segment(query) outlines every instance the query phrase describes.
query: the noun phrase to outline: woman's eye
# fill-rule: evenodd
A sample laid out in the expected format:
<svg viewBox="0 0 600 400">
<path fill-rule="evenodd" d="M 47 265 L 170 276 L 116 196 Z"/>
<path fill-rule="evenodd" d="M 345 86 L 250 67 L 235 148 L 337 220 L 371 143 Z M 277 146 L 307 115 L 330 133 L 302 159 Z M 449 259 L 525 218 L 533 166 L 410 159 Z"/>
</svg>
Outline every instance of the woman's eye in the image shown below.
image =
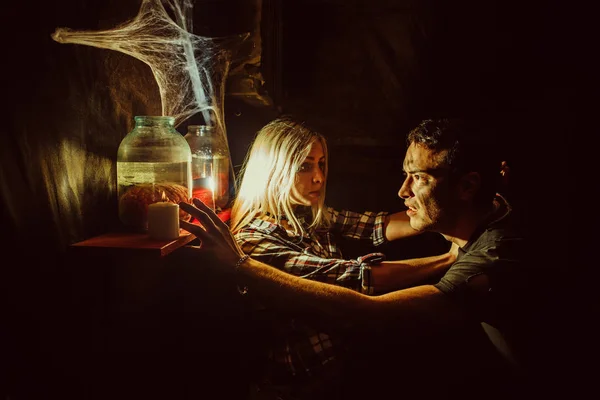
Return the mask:
<svg viewBox="0 0 600 400">
<path fill-rule="evenodd" d="M 321 171 L 325 172 L 325 168 L 326 168 L 325 162 L 319 162 L 319 167 Z"/>
<path fill-rule="evenodd" d="M 308 172 L 312 170 L 312 165 L 308 163 L 304 163 L 299 167 L 298 172 Z"/>
</svg>

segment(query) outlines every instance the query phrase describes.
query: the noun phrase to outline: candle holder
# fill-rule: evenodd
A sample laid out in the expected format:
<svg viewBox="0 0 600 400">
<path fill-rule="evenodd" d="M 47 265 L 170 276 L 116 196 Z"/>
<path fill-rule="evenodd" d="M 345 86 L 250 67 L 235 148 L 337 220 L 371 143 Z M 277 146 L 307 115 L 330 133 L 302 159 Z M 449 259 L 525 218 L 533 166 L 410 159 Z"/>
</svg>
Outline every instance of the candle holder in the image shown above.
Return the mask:
<svg viewBox="0 0 600 400">
<path fill-rule="evenodd" d="M 229 201 L 229 175 L 230 157 L 227 145 L 222 131 L 213 126 L 203 125 L 190 125 L 186 134 L 184 137 L 190 146 L 192 157 L 192 196 L 199 199 L 205 204 L 215 210 L 226 207 Z"/>
</svg>

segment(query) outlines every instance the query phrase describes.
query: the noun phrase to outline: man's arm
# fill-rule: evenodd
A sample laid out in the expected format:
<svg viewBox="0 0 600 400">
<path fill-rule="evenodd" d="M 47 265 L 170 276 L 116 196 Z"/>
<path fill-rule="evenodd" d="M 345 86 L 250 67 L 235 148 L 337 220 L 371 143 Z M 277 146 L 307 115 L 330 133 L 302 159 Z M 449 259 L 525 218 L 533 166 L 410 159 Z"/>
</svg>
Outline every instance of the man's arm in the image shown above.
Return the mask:
<svg viewBox="0 0 600 400">
<path fill-rule="evenodd" d="M 425 285 L 401 290 L 378 296 L 369 296 L 341 287 L 303 279 L 285 273 L 258 261 L 249 258 L 240 264 L 236 270 L 241 283 L 260 296 L 278 303 L 293 304 L 295 308 L 317 313 L 323 317 L 345 322 L 364 324 L 392 322 L 396 324 L 404 324 L 412 329 L 424 328 L 462 321 L 463 313 L 454 302 L 449 301 L 448 297 L 432 285 Z"/>
<path fill-rule="evenodd" d="M 456 260 L 456 251 L 457 247 L 453 246 L 449 252 L 439 255 L 420 258 L 392 261 L 383 261 L 380 265 L 372 266 L 371 269 L 372 284 L 376 293 L 384 293 L 393 290 L 410 287 L 423 282 L 428 279 L 436 275 L 441 276 Z"/>
<path fill-rule="evenodd" d="M 278 303 L 285 302 L 339 321 L 362 323 L 387 322 L 402 323 L 411 328 L 418 329 L 417 325 L 433 326 L 462 321 L 465 315 L 457 304 L 432 285 L 427 285 L 406 289 L 379 296 L 369 296 L 341 287 L 299 278 L 247 257 L 241 249 L 226 224 L 221 221 L 213 211 L 197 199 L 193 199 L 195 207 L 186 203 L 180 203 L 180 207 L 201 222 L 202 226 L 180 220 L 182 228 L 197 236 L 202 241 L 202 247 L 192 247 L 187 250 L 212 255 L 224 271 L 235 274 L 240 278 L 240 284 L 247 286 L 258 295 Z"/>
<path fill-rule="evenodd" d="M 372 253 L 356 259 L 350 259 L 322 258 L 308 252 L 299 251 L 283 239 L 254 230 L 248 231 L 240 230 L 235 236 L 237 242 L 243 251 L 255 260 L 260 261 L 270 266 L 299 277 L 345 287 L 367 294 L 379 294 L 402 288 L 410 287 L 423 282 L 427 279 L 446 271 L 456 259 L 457 252 L 453 246 L 448 253 L 428 257 L 391 261 L 383 261 L 378 264 L 372 264 L 374 259 L 380 259 L 384 255 L 380 253 Z"/>
</svg>

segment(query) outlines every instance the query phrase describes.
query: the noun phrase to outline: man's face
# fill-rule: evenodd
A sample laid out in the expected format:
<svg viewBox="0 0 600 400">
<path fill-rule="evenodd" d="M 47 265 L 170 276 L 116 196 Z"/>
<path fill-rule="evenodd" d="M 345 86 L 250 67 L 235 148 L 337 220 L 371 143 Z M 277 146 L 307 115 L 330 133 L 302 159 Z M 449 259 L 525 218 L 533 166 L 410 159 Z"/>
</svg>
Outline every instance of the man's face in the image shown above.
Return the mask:
<svg viewBox="0 0 600 400">
<path fill-rule="evenodd" d="M 424 146 L 411 143 L 407 150 L 403 165 L 403 169 L 406 177 L 398 193 L 408 208 L 407 214 L 410 218 L 410 224 L 412 228 L 421 231 L 433 231 L 442 233 L 452 221 L 453 200 L 448 180 L 448 170 L 445 166 L 443 160 L 444 153 L 435 153 Z"/>
<path fill-rule="evenodd" d="M 323 148 L 320 142 L 317 140 L 312 143 L 309 154 L 300 167 L 296 175 L 295 187 L 292 192 L 292 198 L 295 203 L 303 205 L 310 206 L 318 203 L 320 197 L 324 195 L 323 190 L 323 186 L 325 182 L 325 156 Z"/>
</svg>

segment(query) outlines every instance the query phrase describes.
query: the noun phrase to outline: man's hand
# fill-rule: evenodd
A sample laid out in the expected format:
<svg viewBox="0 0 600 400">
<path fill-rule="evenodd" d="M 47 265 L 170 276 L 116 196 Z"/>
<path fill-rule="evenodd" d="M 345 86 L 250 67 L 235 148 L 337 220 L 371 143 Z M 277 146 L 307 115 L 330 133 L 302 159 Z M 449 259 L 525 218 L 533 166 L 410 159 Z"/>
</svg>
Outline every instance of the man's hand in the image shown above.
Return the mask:
<svg viewBox="0 0 600 400">
<path fill-rule="evenodd" d="M 224 265 L 231 266 L 233 273 L 233 268 L 237 262 L 244 254 L 234 238 L 227 225 L 208 207 L 199 200 L 195 198 L 193 200 L 194 205 L 183 202 L 179 203 L 180 208 L 194 217 L 199 221 L 200 225 L 194 224 L 180 219 L 180 224 L 181 228 L 196 236 L 202 243 L 201 247 L 187 246 L 195 251 L 201 251 L 206 252 L 213 256 Z"/>
<path fill-rule="evenodd" d="M 456 243 L 452 242 L 451 241 L 451 246 L 448 252 L 453 258 L 453 262 L 455 262 L 458 256 L 458 253 L 459 247 Z"/>
</svg>

